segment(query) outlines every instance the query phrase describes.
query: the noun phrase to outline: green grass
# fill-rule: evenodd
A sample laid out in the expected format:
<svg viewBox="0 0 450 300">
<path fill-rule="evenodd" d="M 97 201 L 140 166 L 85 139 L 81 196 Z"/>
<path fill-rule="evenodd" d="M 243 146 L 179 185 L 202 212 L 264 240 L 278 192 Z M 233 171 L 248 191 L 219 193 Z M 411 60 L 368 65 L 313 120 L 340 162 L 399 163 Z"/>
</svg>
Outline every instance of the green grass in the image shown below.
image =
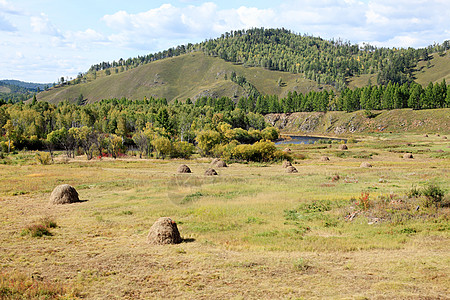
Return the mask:
<svg viewBox="0 0 450 300">
<path fill-rule="evenodd" d="M 421 84 L 425 87 L 431 82 L 436 83 L 441 83 L 444 78 L 448 84 L 450 81 L 450 55 L 448 51 L 447 51 L 446 55 L 442 56 L 438 54 L 434 54 L 431 56 L 430 65 L 431 66 L 427 67 L 427 62 L 423 61 L 419 62 L 417 67 L 417 71 L 413 74 L 415 77 L 415 81 Z"/>
</svg>

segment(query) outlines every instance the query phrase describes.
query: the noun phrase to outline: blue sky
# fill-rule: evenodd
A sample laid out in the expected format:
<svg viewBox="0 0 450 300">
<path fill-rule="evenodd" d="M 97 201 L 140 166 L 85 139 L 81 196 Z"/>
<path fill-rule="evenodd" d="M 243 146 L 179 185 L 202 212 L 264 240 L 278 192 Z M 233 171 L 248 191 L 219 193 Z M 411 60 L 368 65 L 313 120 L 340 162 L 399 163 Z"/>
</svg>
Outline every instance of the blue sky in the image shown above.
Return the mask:
<svg viewBox="0 0 450 300">
<path fill-rule="evenodd" d="M 365 42 L 379 46 L 398 47 L 421 47 L 450 39 L 450 4 L 448 0 L 314 0 L 256 1 L 235 0 L 221 1 L 181 0 L 152 1 L 136 0 L 91 0 L 65 1 L 43 0 L 0 0 L 0 79 L 14 79 L 37 82 L 56 82 L 61 76 L 74 77 L 80 72 L 85 72 L 92 64 L 156 52 L 181 44 L 198 42 L 219 36 L 226 31 L 256 27 L 275 28 L 283 27 L 298 33 L 307 33 L 327 39 L 338 38 L 360 44 Z"/>
</svg>

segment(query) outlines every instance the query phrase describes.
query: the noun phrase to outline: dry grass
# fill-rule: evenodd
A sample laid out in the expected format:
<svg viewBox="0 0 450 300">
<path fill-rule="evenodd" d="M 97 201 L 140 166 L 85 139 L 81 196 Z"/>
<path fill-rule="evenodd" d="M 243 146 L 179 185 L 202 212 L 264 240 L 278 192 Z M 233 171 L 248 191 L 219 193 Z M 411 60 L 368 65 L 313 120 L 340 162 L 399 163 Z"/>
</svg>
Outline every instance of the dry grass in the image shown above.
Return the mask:
<svg viewBox="0 0 450 300">
<path fill-rule="evenodd" d="M 368 191 L 371 199 L 381 199 L 391 194 L 404 195 L 415 185 L 421 187 L 432 181 L 449 191 L 449 159 L 431 157 L 429 152 L 418 152 L 413 160 L 404 160 L 399 153 L 387 151 L 429 148 L 447 150 L 442 139 L 420 136 L 396 137 L 374 136 L 351 146 L 346 157 L 336 157 L 333 153 L 340 150 L 301 145 L 290 146 L 292 153 L 306 155 L 306 159 L 296 162 L 298 173 L 287 176 L 279 165 L 233 164 L 212 178 L 202 174 L 209 166 L 209 160 L 176 161 L 119 159 L 87 162 L 80 158 L 65 164 L 41 165 L 27 163 L 26 158 L 18 164 L 3 165 L 0 169 L 0 267 L 7 274 L 37 275 L 44 281 L 60 283 L 77 291 L 76 295 L 88 298 L 193 298 L 202 299 L 259 298 L 263 299 L 284 298 L 445 298 L 450 292 L 450 269 L 448 208 L 426 211 L 427 217 L 369 224 L 371 209 L 350 221 L 344 220 L 353 205 L 351 198 L 359 198 L 362 191 Z M 161 216 L 167 216 L 176 221 L 184 242 L 178 245 L 162 246 L 146 244 L 146 236 L 152 224 Z M 48 197 L 54 187 L 62 182 L 70 184 L 76 188 L 83 202 L 62 206 L 48 205 Z M 25 226 L 41 218 L 55 219 L 59 227 L 51 229 L 52 235 L 36 239 L 21 233 Z M 368 159 L 355 158 L 354 153 L 376 151 L 370 161 L 374 168 L 359 168 L 360 164 Z M 193 173 L 178 175 L 175 168 L 182 163 L 188 163 Z M 318 159 L 325 154 L 334 158 L 325 164 Z M 326 203 L 326 209 L 316 208 L 315 203 Z M 405 146 L 404 139 L 417 146 Z"/>
</svg>

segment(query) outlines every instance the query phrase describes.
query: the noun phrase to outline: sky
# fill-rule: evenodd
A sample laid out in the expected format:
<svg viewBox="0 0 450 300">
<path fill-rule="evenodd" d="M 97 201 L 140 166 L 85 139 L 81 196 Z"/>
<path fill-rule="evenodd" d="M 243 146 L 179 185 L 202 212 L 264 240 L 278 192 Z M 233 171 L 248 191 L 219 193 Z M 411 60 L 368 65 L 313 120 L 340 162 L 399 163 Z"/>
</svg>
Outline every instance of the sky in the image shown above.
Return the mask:
<svg viewBox="0 0 450 300">
<path fill-rule="evenodd" d="M 24 81 L 46 83 L 57 82 L 61 76 L 69 78 L 88 70 L 91 65 L 105 61 L 112 61 L 161 51 L 181 44 L 194 43 L 217 37 L 232 30 L 260 27 L 269 28 L 285 28 L 297 33 L 317 36 L 327 39 L 340 39 L 354 43 L 369 43 L 376 46 L 391 47 L 424 47 L 450 39 L 450 0 L 290 0 L 278 1 L 258 0 L 254 1 L 244 0 L 211 1 L 191 0 L 89 0 L 66 1 L 44 0 L 0 0 L 0 79 L 15 79 Z"/>
</svg>

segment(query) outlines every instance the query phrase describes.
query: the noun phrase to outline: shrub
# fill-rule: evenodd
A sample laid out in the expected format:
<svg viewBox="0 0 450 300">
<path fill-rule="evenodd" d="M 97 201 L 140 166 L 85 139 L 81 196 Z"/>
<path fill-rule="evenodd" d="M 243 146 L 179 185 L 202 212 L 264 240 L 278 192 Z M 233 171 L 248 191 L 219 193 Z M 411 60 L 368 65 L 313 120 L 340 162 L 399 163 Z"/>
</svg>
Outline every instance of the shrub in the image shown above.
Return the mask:
<svg viewBox="0 0 450 300">
<path fill-rule="evenodd" d="M 412 186 L 410 190 L 408 191 L 407 192 L 407 197 L 410 198 L 420 197 L 422 195 L 422 191 L 415 186 Z"/>
<path fill-rule="evenodd" d="M 0 148 L 1 152 L 7 153 L 8 152 L 8 148 L 10 145 L 10 151 L 13 151 L 15 149 L 13 141 L 10 141 L 10 143 L 7 141 L 0 141 Z"/>
<path fill-rule="evenodd" d="M 48 165 L 50 164 L 52 159 L 50 153 L 46 152 L 36 152 L 36 153 L 35 157 L 37 162 L 43 165 Z"/>
<path fill-rule="evenodd" d="M 206 155 L 210 155 L 213 148 L 221 142 L 221 135 L 219 132 L 212 130 L 201 131 L 197 136 L 196 139 L 198 146 L 205 156 Z"/>
<path fill-rule="evenodd" d="M 261 135 L 262 139 L 273 141 L 278 139 L 279 135 L 279 130 L 273 127 L 268 127 L 261 131 Z"/>
<path fill-rule="evenodd" d="M 356 207 L 357 205 L 360 209 L 364 210 L 368 210 L 372 205 L 371 202 L 369 198 L 369 192 L 361 192 L 361 194 L 358 200 L 360 200 L 355 203 Z"/>
<path fill-rule="evenodd" d="M 34 224 L 29 226 L 22 231 L 22 235 L 30 235 L 33 237 L 41 237 L 45 235 L 50 236 L 52 235 L 48 228 L 41 224 Z"/>
<path fill-rule="evenodd" d="M 152 143 L 154 147 L 157 152 L 158 157 L 160 157 L 164 158 L 169 155 L 172 151 L 172 144 L 168 138 L 166 137 L 159 137 L 152 141 Z"/>
<path fill-rule="evenodd" d="M 435 184 L 433 183 L 429 183 L 424 189 L 423 187 L 422 194 L 424 195 L 426 199 L 425 204 L 424 202 L 425 207 L 428 207 L 434 205 L 435 205 L 437 209 L 441 205 L 442 199 L 443 199 L 445 195 L 445 191 Z"/>
<path fill-rule="evenodd" d="M 170 155 L 173 158 L 190 158 L 193 153 L 195 148 L 192 144 L 185 141 L 180 141 L 182 142 L 177 142 L 173 143 L 171 150 Z"/>
<path fill-rule="evenodd" d="M 77 296 L 80 296 L 77 291 L 70 291 L 70 286 L 64 286 L 60 283 L 47 281 L 40 278 L 34 278 L 21 273 L 12 273 L 0 272 L 0 299 L 78 299 Z"/>
<path fill-rule="evenodd" d="M 43 218 L 37 223 L 27 226 L 22 232 L 22 236 L 26 235 L 30 235 L 33 237 L 41 237 L 45 235 L 47 236 L 51 236 L 52 234 L 50 231 L 51 228 L 56 228 L 57 226 L 56 222 L 52 219 L 48 217 L 44 217 L 46 218 Z"/>
</svg>

